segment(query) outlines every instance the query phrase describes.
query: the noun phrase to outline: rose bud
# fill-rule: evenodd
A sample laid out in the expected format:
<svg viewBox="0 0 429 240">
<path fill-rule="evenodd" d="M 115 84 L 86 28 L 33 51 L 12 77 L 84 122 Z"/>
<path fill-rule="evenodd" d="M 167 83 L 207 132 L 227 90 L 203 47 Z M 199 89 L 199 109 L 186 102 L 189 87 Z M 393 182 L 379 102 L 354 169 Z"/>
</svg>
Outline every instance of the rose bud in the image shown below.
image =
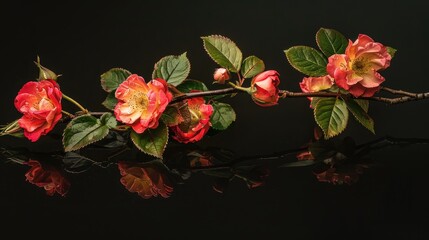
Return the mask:
<svg viewBox="0 0 429 240">
<path fill-rule="evenodd" d="M 220 68 L 216 69 L 213 76 L 215 81 L 218 83 L 223 84 L 225 83 L 225 81 L 229 80 L 231 76 L 230 77 L 230 73 L 227 69 L 223 68 Z"/>
<path fill-rule="evenodd" d="M 252 79 L 251 86 L 251 92 L 252 98 L 256 104 L 264 107 L 268 106 L 272 106 L 277 104 L 279 97 L 279 91 L 278 86 L 280 83 L 279 75 L 277 71 L 273 70 L 269 70 L 261 73 L 257 75 Z"/>
<path fill-rule="evenodd" d="M 35 62 L 35 63 L 39 69 L 39 76 L 38 80 L 47 80 L 49 79 L 54 80 L 56 81 L 58 76 L 54 72 L 49 69 L 45 67 L 40 64 L 40 59 L 41 58 L 37 57 L 37 62 Z"/>
</svg>

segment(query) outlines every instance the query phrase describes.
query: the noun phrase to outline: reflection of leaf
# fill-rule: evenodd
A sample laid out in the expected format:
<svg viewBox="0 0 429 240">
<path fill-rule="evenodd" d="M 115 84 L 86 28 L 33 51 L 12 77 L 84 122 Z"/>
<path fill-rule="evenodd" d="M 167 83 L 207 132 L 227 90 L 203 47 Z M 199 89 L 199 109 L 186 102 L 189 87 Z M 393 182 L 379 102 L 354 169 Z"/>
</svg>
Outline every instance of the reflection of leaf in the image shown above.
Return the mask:
<svg viewBox="0 0 429 240">
<path fill-rule="evenodd" d="M 300 161 L 296 161 L 288 163 L 282 165 L 281 167 L 301 167 L 310 166 L 315 164 L 319 161 L 311 160 L 302 160 Z"/>
<path fill-rule="evenodd" d="M 63 160 L 64 166 L 64 170 L 71 173 L 81 173 L 86 171 L 90 169 L 94 164 L 94 160 L 88 158 L 74 152 L 67 152 L 64 157 Z"/>
</svg>

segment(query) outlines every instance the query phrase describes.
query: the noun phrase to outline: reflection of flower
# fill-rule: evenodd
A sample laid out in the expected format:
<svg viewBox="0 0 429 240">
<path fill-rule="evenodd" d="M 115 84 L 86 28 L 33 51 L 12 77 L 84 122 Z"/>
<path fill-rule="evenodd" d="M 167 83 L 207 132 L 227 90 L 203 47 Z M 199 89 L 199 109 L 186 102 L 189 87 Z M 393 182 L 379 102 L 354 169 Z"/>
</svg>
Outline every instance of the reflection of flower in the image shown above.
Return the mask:
<svg viewBox="0 0 429 240">
<path fill-rule="evenodd" d="M 300 82 L 300 87 L 303 92 L 317 92 L 328 89 L 333 85 L 333 79 L 328 75 L 320 77 L 304 77 L 301 83 Z M 309 97 L 310 101 L 313 98 Z"/>
<path fill-rule="evenodd" d="M 147 199 L 152 197 L 156 197 L 159 195 L 165 198 L 167 198 L 172 194 L 173 188 L 171 183 L 167 175 L 164 171 L 159 165 L 153 164 L 143 164 L 127 162 L 119 162 L 118 167 L 122 176 L 120 180 L 122 184 L 126 187 L 128 191 L 136 193 L 143 198 Z"/>
<path fill-rule="evenodd" d="M 35 160 L 30 160 L 25 164 L 31 166 L 31 169 L 27 171 L 25 175 L 26 179 L 31 183 L 39 187 L 43 187 L 46 191 L 49 196 L 53 196 L 56 192 L 62 196 L 65 196 L 69 189 L 70 185 L 69 181 L 55 168 L 51 166 L 47 165 L 42 166 L 40 162 Z"/>
<path fill-rule="evenodd" d="M 169 102 L 172 100 L 172 95 L 168 90 L 167 83 L 162 79 L 155 79 L 146 84 L 143 78 L 135 74 L 132 74 L 117 88 L 115 96 L 119 101 L 115 108 L 114 112 L 117 120 L 131 126 L 135 132 L 142 133 L 149 128 L 155 129 L 158 125 L 158 121 Z"/>
<path fill-rule="evenodd" d="M 334 78 L 337 85 L 342 88 L 349 91 L 353 96 L 358 97 L 362 96 L 367 97 L 371 97 L 379 90 L 379 86 L 385 79 L 377 71 L 385 69 L 390 66 L 391 57 L 387 50 L 387 48 L 380 43 L 374 42 L 373 39 L 366 35 L 360 34 L 355 42 L 350 41 L 345 51 L 345 54 L 335 54 L 329 57 L 329 62 L 327 66 L 327 71 L 330 76 Z"/>
<path fill-rule="evenodd" d="M 356 164 L 345 168 L 337 168 L 333 167 L 329 168 L 326 170 L 319 173 L 315 173 L 317 180 L 321 182 L 326 182 L 334 184 L 342 184 L 346 183 L 346 184 L 350 185 L 357 182 L 359 180 L 359 176 L 363 173 L 364 168 L 368 168 L 366 167 L 368 166 L 360 164 Z"/>
<path fill-rule="evenodd" d="M 278 86 L 280 83 L 279 75 L 277 71 L 273 70 L 269 70 L 261 73 L 257 75 L 253 78 L 251 83 L 252 93 L 252 98 L 257 105 L 264 106 L 272 106 L 277 104 L 279 97 L 279 91 Z"/>
<path fill-rule="evenodd" d="M 21 89 L 15 99 L 15 106 L 17 110 L 24 114 L 18 121 L 20 127 L 24 129 L 24 135 L 33 142 L 37 141 L 41 135 L 45 135 L 53 129 L 56 124 L 62 117 L 62 111 L 61 102 L 62 94 L 57 83 L 53 80 L 42 80 L 38 82 L 31 81 L 26 83 Z"/>
<path fill-rule="evenodd" d="M 172 131 L 176 134 L 172 137 L 176 140 L 183 143 L 195 142 L 201 140 L 203 136 L 207 133 L 211 125 L 210 121 L 210 117 L 213 112 L 213 107 L 209 104 L 205 104 L 205 99 L 200 97 L 196 98 L 186 99 L 190 114 L 190 121 L 186 121 L 178 125 L 171 127 Z M 182 126 L 186 124 L 188 126 Z"/>
<path fill-rule="evenodd" d="M 224 82 L 230 79 L 230 73 L 227 69 L 223 68 L 219 68 L 215 70 L 213 77 L 215 81 L 221 84 L 222 84 L 226 83 Z"/>
</svg>

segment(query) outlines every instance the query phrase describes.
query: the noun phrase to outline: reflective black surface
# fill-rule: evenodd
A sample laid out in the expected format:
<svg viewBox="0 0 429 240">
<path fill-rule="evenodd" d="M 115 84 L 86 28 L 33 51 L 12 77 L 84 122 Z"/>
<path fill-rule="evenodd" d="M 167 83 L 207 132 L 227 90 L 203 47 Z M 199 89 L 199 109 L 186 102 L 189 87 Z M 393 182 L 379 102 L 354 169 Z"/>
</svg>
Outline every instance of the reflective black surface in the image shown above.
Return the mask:
<svg viewBox="0 0 429 240">
<path fill-rule="evenodd" d="M 174 182 L 174 189 L 169 198 L 159 197 L 144 199 L 126 189 L 120 182 L 121 175 L 115 163 L 106 168 L 95 166 L 80 174 L 64 173 L 72 184 L 66 196 L 48 196 L 44 190 L 24 180 L 30 166 L 7 163 L 0 163 L 0 203 L 2 207 L 2 233 L 22 237 L 70 238 L 114 236 L 135 239 L 260 239 L 376 239 L 383 238 L 406 239 L 426 239 L 428 235 L 426 220 L 428 216 L 427 193 L 428 145 L 414 142 L 429 137 L 428 101 L 391 106 L 372 102 L 369 113 L 375 119 L 377 135 L 373 135 L 352 120 L 347 129 L 336 141 L 351 137 L 358 146 L 391 135 L 401 143 L 410 140 L 413 144 L 390 144 L 366 154 L 372 165 L 361 173 L 357 183 L 337 185 L 317 181 L 315 166 L 299 167 L 278 167 L 294 158 L 295 154 L 269 161 L 269 174 L 264 180 L 264 185 L 249 189 L 248 183 L 241 178 L 234 178 L 221 194 L 213 190 L 214 178 L 201 171 L 194 171 L 189 179 Z M 222 34 L 234 40 L 246 56 L 254 54 L 264 60 L 267 68 L 277 70 L 281 77 L 281 88 L 296 91 L 303 76 L 288 65 L 283 50 L 294 45 L 309 45 L 315 47 L 314 34 L 320 27 L 335 28 L 353 40 L 362 32 L 398 50 L 390 68 L 383 72 L 386 86 L 413 92 L 428 91 L 429 87 L 426 77 L 428 29 L 423 26 L 428 20 L 427 3 L 403 2 L 372 2 L 346 3 L 342 1 L 311 3 L 304 1 L 251 1 L 247 4 L 227 1 L 205 2 L 166 1 L 149 3 L 115 2 L 41 2 L 8 1 L 0 10 L 2 33 L 2 93 L 0 97 L 1 124 L 20 118 L 13 106 L 13 100 L 22 85 L 38 75 L 33 62 L 38 54 L 44 65 L 64 76 L 60 78 L 61 90 L 94 111 L 105 111 L 101 104 L 105 95 L 99 84 L 99 75 L 112 67 L 122 67 L 149 79 L 155 62 L 165 55 L 187 53 L 192 65 L 190 77 L 201 80 L 210 86 L 213 71 L 217 67 L 204 52 L 200 36 Z M 284 99 L 276 107 L 264 108 L 254 105 L 248 96 L 239 95 L 228 101 L 237 111 L 237 120 L 231 128 L 219 134 L 207 137 L 196 145 L 197 149 L 225 149 L 234 153 L 233 159 L 258 158 L 305 147 L 313 137 L 314 121 L 307 99 Z M 64 126 L 59 124 L 52 137 L 45 137 L 33 145 L 24 139 L 1 137 L 0 148 L 25 148 L 31 152 L 51 153 L 61 149 L 61 143 L 56 137 Z M 132 151 L 116 156 L 113 161 L 150 161 L 142 154 Z M 103 162 L 112 150 L 89 149 L 82 155 Z M 169 147 L 180 152 L 186 151 L 171 140 Z M 177 158 L 167 166 L 178 167 Z M 51 161 L 61 166 L 61 157 Z M 73 106 L 66 104 L 65 109 L 75 110 Z"/>
</svg>

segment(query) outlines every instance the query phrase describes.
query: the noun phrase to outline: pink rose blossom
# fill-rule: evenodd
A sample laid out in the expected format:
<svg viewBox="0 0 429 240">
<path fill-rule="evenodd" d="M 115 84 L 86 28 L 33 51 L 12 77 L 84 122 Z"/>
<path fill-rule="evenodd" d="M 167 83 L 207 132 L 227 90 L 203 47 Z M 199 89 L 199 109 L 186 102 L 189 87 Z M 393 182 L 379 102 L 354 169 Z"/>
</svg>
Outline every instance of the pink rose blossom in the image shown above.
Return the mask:
<svg viewBox="0 0 429 240">
<path fill-rule="evenodd" d="M 362 96 L 367 97 L 373 96 L 379 89 L 381 83 L 386 80 L 377 71 L 385 69 L 390 66 L 391 57 L 385 46 L 380 43 L 372 41 L 374 40 L 366 35 L 360 34 L 355 42 L 350 41 L 345 51 L 345 54 L 335 54 L 328 58 L 327 72 L 335 79 L 335 83 L 340 87 L 350 92 L 353 96 L 358 97 Z"/>
</svg>

